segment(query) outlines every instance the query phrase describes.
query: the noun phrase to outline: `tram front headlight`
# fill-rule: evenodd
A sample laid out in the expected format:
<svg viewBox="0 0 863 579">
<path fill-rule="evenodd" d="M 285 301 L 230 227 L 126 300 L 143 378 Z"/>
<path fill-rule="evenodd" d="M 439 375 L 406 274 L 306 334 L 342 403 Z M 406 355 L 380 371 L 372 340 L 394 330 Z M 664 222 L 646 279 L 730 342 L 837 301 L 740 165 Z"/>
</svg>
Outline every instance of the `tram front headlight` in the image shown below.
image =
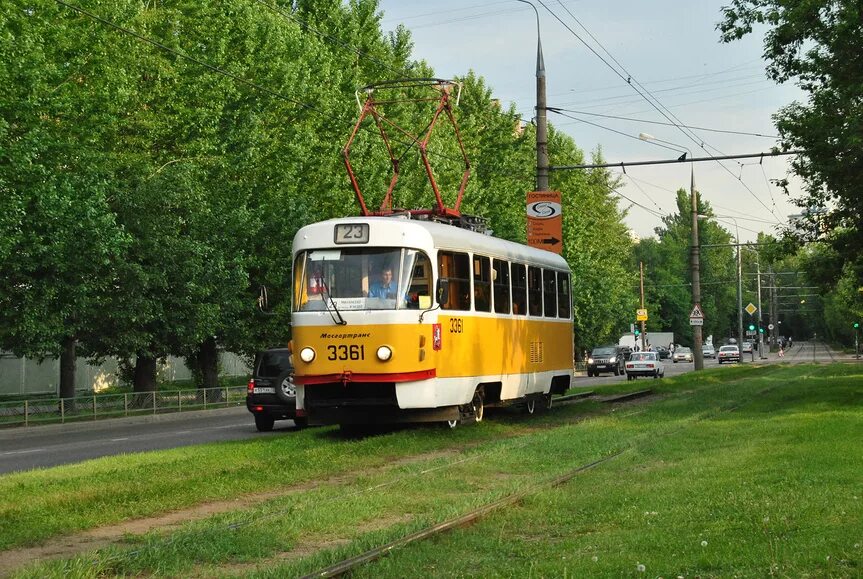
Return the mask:
<svg viewBox="0 0 863 579">
<path fill-rule="evenodd" d="M 304 362 L 308 363 L 312 362 L 315 358 L 316 354 L 314 350 L 310 347 L 304 347 L 300 352 L 300 359 Z"/>
<path fill-rule="evenodd" d="M 384 345 L 379 347 L 376 352 L 378 359 L 385 362 L 390 360 L 392 356 L 392 351 L 390 347 Z"/>
</svg>

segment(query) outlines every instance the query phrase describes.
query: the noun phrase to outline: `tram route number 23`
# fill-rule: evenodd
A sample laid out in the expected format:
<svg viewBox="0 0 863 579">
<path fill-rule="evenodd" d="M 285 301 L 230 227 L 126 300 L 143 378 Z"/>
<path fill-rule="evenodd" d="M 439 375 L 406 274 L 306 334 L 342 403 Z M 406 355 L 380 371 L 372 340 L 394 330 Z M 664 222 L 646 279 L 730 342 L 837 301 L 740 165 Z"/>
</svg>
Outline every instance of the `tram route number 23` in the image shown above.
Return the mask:
<svg viewBox="0 0 863 579">
<path fill-rule="evenodd" d="M 463 319 L 459 318 L 451 318 L 450 320 L 449 333 L 463 333 Z"/>
<path fill-rule="evenodd" d="M 365 360 L 364 345 L 342 345 L 331 345 L 327 347 L 329 353 L 328 360 Z"/>
</svg>

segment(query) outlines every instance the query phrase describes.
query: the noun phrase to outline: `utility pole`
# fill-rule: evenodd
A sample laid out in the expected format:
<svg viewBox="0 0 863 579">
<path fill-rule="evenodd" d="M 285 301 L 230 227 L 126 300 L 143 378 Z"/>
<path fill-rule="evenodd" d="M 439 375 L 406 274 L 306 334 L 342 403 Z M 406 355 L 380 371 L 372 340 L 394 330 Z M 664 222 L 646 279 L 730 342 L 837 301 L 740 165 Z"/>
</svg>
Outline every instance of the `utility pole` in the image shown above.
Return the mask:
<svg viewBox="0 0 863 579">
<path fill-rule="evenodd" d="M 693 308 L 700 305 L 700 252 L 698 230 L 698 198 L 694 181 L 694 165 L 692 169 L 691 174 L 691 216 L 692 220 L 691 243 L 691 273 Z M 696 371 L 703 370 L 704 364 L 703 360 L 702 339 L 702 325 L 693 325 L 693 352 L 694 368 Z"/>
<path fill-rule="evenodd" d="M 771 268 L 771 288 L 770 292 L 771 306 L 771 323 L 774 329 L 771 333 L 771 346 L 777 343 L 776 337 L 779 335 L 778 304 L 777 276 L 772 272 L 772 266 Z"/>
<path fill-rule="evenodd" d="M 763 350 L 764 344 L 764 336 L 762 322 L 762 311 L 761 288 L 761 281 L 760 260 L 756 263 L 757 267 L 758 309 L 758 331 L 759 341 L 758 345 L 759 351 L 759 359 L 765 359 Z"/>
<path fill-rule="evenodd" d="M 640 270 L 640 295 L 641 299 L 640 301 L 642 310 L 645 308 L 644 287 L 644 283 L 643 262 L 639 262 Z M 646 321 L 642 319 L 641 324 L 641 331 L 642 351 L 646 351 Z"/>
</svg>

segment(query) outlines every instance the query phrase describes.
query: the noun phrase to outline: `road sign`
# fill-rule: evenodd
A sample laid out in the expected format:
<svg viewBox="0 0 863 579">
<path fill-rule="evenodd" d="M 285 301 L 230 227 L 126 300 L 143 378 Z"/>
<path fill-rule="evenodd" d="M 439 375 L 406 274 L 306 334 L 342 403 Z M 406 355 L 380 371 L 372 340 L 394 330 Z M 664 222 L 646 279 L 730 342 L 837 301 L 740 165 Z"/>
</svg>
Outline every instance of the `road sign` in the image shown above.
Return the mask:
<svg viewBox="0 0 863 579">
<path fill-rule="evenodd" d="M 745 311 L 751 315 L 752 315 L 757 311 L 757 307 L 753 304 L 751 302 L 746 306 Z"/>
<path fill-rule="evenodd" d="M 695 304 L 695 305 L 692 310 L 689 317 L 692 318 L 699 318 L 703 319 L 704 315 L 700 307 L 700 304 Z"/>
<path fill-rule="evenodd" d="M 637 321 L 647 321 L 648 319 L 648 314 L 646 309 L 637 309 L 637 318 L 636 316 Z"/>
<path fill-rule="evenodd" d="M 527 240 L 529 246 L 554 252 L 560 254 L 563 248 L 562 239 L 562 214 L 561 193 L 557 191 L 536 191 L 528 192 L 526 201 L 527 221 Z"/>
<path fill-rule="evenodd" d="M 693 326 L 703 326 L 704 320 L 704 318 L 692 318 L 692 316 L 689 320 L 690 325 Z"/>
<path fill-rule="evenodd" d="M 771 331 L 774 329 L 774 325 L 772 323 L 768 325 L 768 330 L 772 330 Z"/>
<path fill-rule="evenodd" d="M 753 330 L 748 330 L 745 332 L 747 336 L 755 336 L 756 332 Z"/>
</svg>

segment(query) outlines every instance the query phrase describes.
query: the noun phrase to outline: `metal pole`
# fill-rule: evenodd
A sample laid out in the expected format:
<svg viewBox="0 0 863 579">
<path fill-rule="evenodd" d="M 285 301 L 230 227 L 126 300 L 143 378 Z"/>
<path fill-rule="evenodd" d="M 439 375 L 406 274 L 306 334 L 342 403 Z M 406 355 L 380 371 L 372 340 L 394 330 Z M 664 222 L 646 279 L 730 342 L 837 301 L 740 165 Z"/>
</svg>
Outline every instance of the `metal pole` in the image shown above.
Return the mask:
<svg viewBox="0 0 863 579">
<path fill-rule="evenodd" d="M 694 175 L 694 166 L 691 166 L 691 214 L 692 222 L 691 243 L 692 247 L 691 254 L 691 264 L 692 294 L 693 306 L 700 306 L 700 252 L 698 230 L 698 196 L 695 188 Z M 703 350 L 702 325 L 693 325 L 693 354 L 694 368 L 696 371 L 703 370 L 704 365 L 703 356 Z"/>
<path fill-rule="evenodd" d="M 735 219 L 735 224 L 737 239 L 737 270 L 738 290 L 737 294 L 738 302 L 737 308 L 738 312 L 738 337 L 741 350 L 741 355 L 744 340 L 743 325 L 743 320 L 742 315 L 743 311 L 742 306 L 742 248 L 739 243 L 739 228 Z"/>
<path fill-rule="evenodd" d="M 762 314 L 761 279 L 760 262 L 756 262 L 757 268 L 758 302 L 758 315 L 759 357 L 761 359 L 767 359 L 763 352 L 764 342 L 764 336 L 762 323 L 763 319 Z"/>
<path fill-rule="evenodd" d="M 549 169 L 547 138 L 547 110 L 546 87 L 546 77 L 541 43 L 539 14 L 537 8 L 530 2 L 526 0 L 515 0 L 527 4 L 532 7 L 536 15 L 537 33 L 536 93 L 536 148 L 537 154 L 536 177 L 536 191 L 548 191 Z"/>
<path fill-rule="evenodd" d="M 643 262 L 640 262 L 640 283 L 641 307 L 643 310 L 645 306 L 644 295 L 644 283 L 643 266 Z M 641 324 L 641 331 L 642 351 L 646 351 L 646 321 L 642 319 Z"/>
</svg>

